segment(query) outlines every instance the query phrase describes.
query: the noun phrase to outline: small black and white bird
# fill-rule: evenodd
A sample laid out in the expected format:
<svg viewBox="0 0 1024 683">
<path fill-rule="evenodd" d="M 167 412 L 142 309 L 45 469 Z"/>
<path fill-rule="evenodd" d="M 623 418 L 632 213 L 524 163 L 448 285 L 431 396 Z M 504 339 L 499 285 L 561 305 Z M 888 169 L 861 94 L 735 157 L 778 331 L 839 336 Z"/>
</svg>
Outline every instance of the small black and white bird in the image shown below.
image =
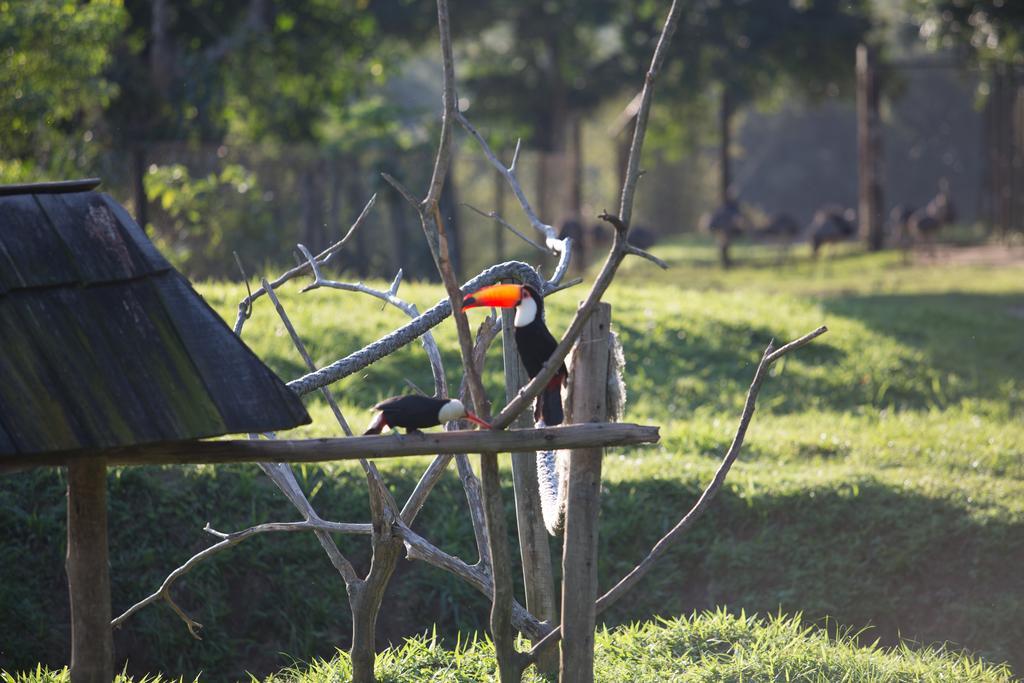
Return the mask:
<svg viewBox="0 0 1024 683">
<path fill-rule="evenodd" d="M 373 406 L 378 412 L 363 435 L 380 434 L 386 426 L 396 430 L 403 427 L 407 433 L 418 433 L 420 429 L 436 426 L 450 421 L 464 418 L 487 429 L 491 428 L 488 423 L 468 411 L 458 399 L 441 399 L 419 395 L 406 395 L 387 399 Z"/>
<path fill-rule="evenodd" d="M 538 375 L 556 348 L 558 343 L 545 325 L 543 296 L 528 285 L 500 284 L 483 288 L 464 297 L 463 309 L 485 306 L 516 309 L 514 323 L 516 344 L 522 363 L 531 379 Z M 538 398 L 535 409 L 535 421 L 543 418 L 545 426 L 554 426 L 562 423 L 564 419 L 560 388 L 566 383 L 568 372 L 563 362 L 558 371 Z"/>
</svg>

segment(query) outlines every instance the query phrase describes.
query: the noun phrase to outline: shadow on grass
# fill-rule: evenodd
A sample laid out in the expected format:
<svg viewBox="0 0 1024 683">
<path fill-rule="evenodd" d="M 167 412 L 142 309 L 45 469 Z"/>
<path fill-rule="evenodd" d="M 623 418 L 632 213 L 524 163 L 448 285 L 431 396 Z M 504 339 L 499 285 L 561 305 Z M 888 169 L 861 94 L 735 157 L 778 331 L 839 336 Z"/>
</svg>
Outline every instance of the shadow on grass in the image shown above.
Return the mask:
<svg viewBox="0 0 1024 683">
<path fill-rule="evenodd" d="M 846 411 L 865 406 L 922 410 L 952 406 L 966 399 L 1011 401 L 1010 409 L 1024 408 L 1022 393 L 1013 387 L 1024 383 L 1024 320 L 1010 313 L 1023 299 L 1012 295 L 925 294 L 921 295 L 842 295 L 826 298 L 820 304 L 826 311 L 823 322 L 834 325 L 842 318 L 859 322 L 881 338 L 867 337 L 862 331 L 855 339 L 836 331 L 785 359 L 785 369 L 764 392 L 775 414 L 799 413 L 810 409 Z M 622 316 L 616 322 L 626 353 L 630 395 L 639 397 L 638 409 L 652 416 L 688 414 L 699 407 L 731 412 L 740 407 L 760 354 L 770 339 L 789 341 L 783 327 L 757 326 L 710 317 L 698 320 L 663 317 L 646 327 Z"/>
<path fill-rule="evenodd" d="M 1024 524 L 971 518 L 964 507 L 867 478 L 786 492 L 754 491 L 743 481 L 726 488 L 688 537 L 625 601 L 606 615 L 610 623 L 674 614 L 721 605 L 764 613 L 802 611 L 809 617 L 856 628 L 872 624 L 871 636 L 892 644 L 898 635 L 927 643 L 948 640 L 990 658 L 1024 668 L 1024 626 L 1018 617 L 1024 609 Z M 177 602 L 205 627 L 202 641 L 193 640 L 176 616 L 162 603 L 145 608 L 114 634 L 118 664 L 133 673 L 158 672 L 189 677 L 202 670 L 212 681 L 272 672 L 296 659 L 327 656 L 348 644 L 350 619 L 344 587 L 311 534 L 278 534 L 254 538 L 214 558 L 177 583 L 172 592 Z M 171 569 L 214 540 L 200 532 L 206 521 L 219 530 L 235 530 L 263 520 L 296 518 L 286 502 L 255 467 L 234 466 L 209 470 L 136 468 L 110 474 L 111 564 L 115 615 L 156 588 Z M 56 667 L 67 661 L 63 477 L 56 471 L 37 471 L 0 479 L 0 527 L 11 530 L 0 541 L 0 611 L 4 621 L 0 669 L 33 669 L 38 661 Z M 683 481 L 647 480 L 606 484 L 603 491 L 601 587 L 606 588 L 637 562 L 698 495 L 705 481 L 696 476 Z M 476 592 L 446 573 L 402 560 L 385 599 L 378 630 L 381 646 L 437 626 L 446 639 L 486 628 L 488 605 Z M 455 476 L 444 477 L 417 522 L 417 531 L 470 562 L 476 557 L 461 488 Z M 360 472 L 306 467 L 297 474 L 325 517 L 348 521 L 366 520 L 365 488 Z M 425 462 L 384 468 L 400 500 L 411 490 Z M 339 536 L 340 547 L 365 571 L 367 542 Z M 511 520 L 513 492 L 505 490 Z M 559 543 L 552 541 L 552 557 L 560 557 Z"/>
<path fill-rule="evenodd" d="M 1024 626 L 1017 616 L 1024 610 L 1024 575 L 1018 569 L 1024 561 L 1024 523 L 973 519 L 964 506 L 885 484 L 869 476 L 857 480 L 785 493 L 763 491 L 741 496 L 733 486 L 722 490 L 710 511 L 632 595 L 605 615 L 610 624 L 649 618 L 652 614 L 679 615 L 723 605 L 749 613 L 802 612 L 809 618 L 857 629 L 870 625 L 864 643 L 880 638 L 883 644 L 894 645 L 900 637 L 924 644 L 945 643 L 972 650 L 994 662 L 1008 661 L 1018 670 L 1024 668 Z M 646 481 L 607 484 L 603 499 L 601 541 L 603 563 L 599 572 L 604 590 L 631 568 L 698 497 L 702 482 Z"/>
<path fill-rule="evenodd" d="M 911 408 L 928 407 L 927 402 L 949 403 L 970 397 L 985 399 L 1005 400 L 1015 392 L 1007 391 L 1007 382 L 1024 383 L 1024 319 L 1013 315 L 1013 310 L 1024 303 L 1023 295 L 955 293 L 943 294 L 848 295 L 825 299 L 821 304 L 827 311 L 860 321 L 871 329 L 921 353 L 925 361 L 919 372 L 931 374 L 931 391 L 900 398 Z M 1024 408 L 1019 392 L 1012 409 Z"/>
</svg>

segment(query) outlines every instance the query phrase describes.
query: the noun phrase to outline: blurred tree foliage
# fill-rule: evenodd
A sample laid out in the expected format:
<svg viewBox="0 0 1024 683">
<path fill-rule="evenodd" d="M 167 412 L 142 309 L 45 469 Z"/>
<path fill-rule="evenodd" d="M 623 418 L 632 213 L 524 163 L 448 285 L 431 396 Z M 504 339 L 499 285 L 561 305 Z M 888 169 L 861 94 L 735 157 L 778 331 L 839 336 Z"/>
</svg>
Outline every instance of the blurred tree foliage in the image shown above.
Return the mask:
<svg viewBox="0 0 1024 683">
<path fill-rule="evenodd" d="M 102 131 L 102 114 L 119 92 L 117 84 L 103 72 L 112 59 L 110 46 L 126 25 L 127 16 L 120 0 L 99 0 L 83 5 L 75 0 L 1 0 L 0 5 L 0 130 L 0 180 L 10 182 L 51 175 L 72 176 L 89 167 Z"/>
<path fill-rule="evenodd" d="M 998 63 L 1024 65 L 1024 3 L 1019 0 L 915 0 L 912 4 L 920 24 L 920 36 L 934 48 L 965 48 L 982 63 Z"/>
<path fill-rule="evenodd" d="M 643 73 L 644 64 L 635 60 L 625 61 L 618 29 L 623 10 L 633 3 L 622 0 L 523 0 L 515 3 L 493 2 L 489 22 L 482 30 L 462 31 L 461 41 L 465 90 L 472 94 L 471 104 L 474 114 L 508 129 L 524 131 L 534 148 L 550 151 L 561 147 L 565 141 L 570 116 L 590 111 L 607 98 L 621 95 L 626 84 L 637 85 L 636 76 Z M 645 56 L 649 62 L 649 48 Z"/>
<path fill-rule="evenodd" d="M 425 152 L 434 144 L 437 104 L 408 106 L 404 93 L 388 90 L 407 66 L 436 51 L 436 7 L 422 0 L 67 0 L 0 1 L 0 124 L 6 128 L 0 148 L 0 182 L 102 173 L 110 184 L 134 188 L 136 213 L 150 204 L 155 212 L 150 227 L 190 273 L 231 273 L 231 248 L 266 257 L 284 256 L 297 238 L 314 247 L 336 230 L 330 219 L 378 186 L 371 169 L 394 170 L 398 159 Z M 523 0 L 461 3 L 452 8 L 461 92 L 475 121 L 484 125 L 497 148 L 507 148 L 520 135 L 535 149 L 562 151 L 579 143 L 578 122 L 606 101 L 626 101 L 639 87 L 667 7 L 662 0 Z M 850 83 L 853 48 L 872 27 L 868 0 L 693 0 L 686 5 L 654 112 L 653 148 L 686 150 L 688 144 L 706 140 L 723 92 L 728 94 L 728 115 L 751 102 L 771 103 L 796 92 L 814 99 L 842 94 Z M 231 210 L 213 198 L 214 188 L 229 193 Z M 416 172 L 406 168 L 402 179 L 415 186 Z M 363 252 L 355 260 L 364 269 L 370 258 Z M 222 210 L 241 222 L 211 214 Z M 391 233 L 397 246 L 403 229 Z"/>
</svg>

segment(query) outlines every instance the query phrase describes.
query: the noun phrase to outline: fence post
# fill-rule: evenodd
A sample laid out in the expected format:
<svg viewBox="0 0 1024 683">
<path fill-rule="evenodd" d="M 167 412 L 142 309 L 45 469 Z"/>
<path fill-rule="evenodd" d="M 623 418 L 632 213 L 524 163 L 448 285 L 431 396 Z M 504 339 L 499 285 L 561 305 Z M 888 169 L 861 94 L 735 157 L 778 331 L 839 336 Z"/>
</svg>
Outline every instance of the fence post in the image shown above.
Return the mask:
<svg viewBox="0 0 1024 683">
<path fill-rule="evenodd" d="M 574 449 L 569 455 L 566 516 L 563 549 L 562 625 L 563 631 L 560 671 L 560 683 L 593 683 L 595 603 L 597 595 L 597 553 L 601 474 L 603 448 Z M 604 422 L 607 417 L 607 376 L 609 360 L 610 304 L 601 303 L 595 309 L 585 325 L 575 351 L 569 377 L 572 384 L 571 422 Z"/>
<path fill-rule="evenodd" d="M 558 623 L 550 550 L 547 532 L 543 522 L 538 484 L 535 452 L 514 452 L 511 456 L 517 522 L 527 609 L 539 619 L 555 627 Z M 514 336 L 513 311 L 505 308 L 502 312 L 502 340 L 506 393 L 506 399 L 510 401 L 526 383 L 528 379 L 519 357 Z M 536 660 L 537 670 L 542 673 L 554 673 L 558 668 L 557 648 L 547 648 Z M 513 427 L 532 427 L 531 411 L 522 412 Z"/>
<path fill-rule="evenodd" d="M 879 108 L 879 93 L 875 52 L 865 44 L 859 44 L 856 51 L 857 108 L 859 199 L 858 206 L 859 231 L 869 250 L 876 251 L 882 249 L 884 240 L 882 209 L 882 185 L 881 138 Z"/>
<path fill-rule="evenodd" d="M 67 469 L 67 549 L 66 568 L 68 579 L 71 619 L 71 655 L 70 674 L 72 683 L 109 683 L 113 676 L 110 583 L 108 561 L 106 469 L 105 460 L 98 458 L 85 458 L 70 464 Z"/>
</svg>

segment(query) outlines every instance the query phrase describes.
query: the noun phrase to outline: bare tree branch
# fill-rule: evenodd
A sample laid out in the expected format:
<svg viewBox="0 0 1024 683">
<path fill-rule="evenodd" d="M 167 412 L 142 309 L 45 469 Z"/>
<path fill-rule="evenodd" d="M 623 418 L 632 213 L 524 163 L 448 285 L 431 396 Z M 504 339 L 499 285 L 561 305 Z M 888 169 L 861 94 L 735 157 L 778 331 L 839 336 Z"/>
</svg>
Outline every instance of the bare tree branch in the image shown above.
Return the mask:
<svg viewBox="0 0 1024 683">
<path fill-rule="evenodd" d="M 463 127 L 479 144 L 484 154 L 495 168 L 503 175 L 517 198 L 523 211 L 533 227 L 545 237 L 546 249 L 549 253 L 556 254 L 561 253 L 566 246 L 566 242 L 558 237 L 557 231 L 552 225 L 544 223 L 537 215 L 526 198 L 514 170 L 518 157 L 519 144 L 517 143 L 515 157 L 511 166 L 507 167 L 501 162 L 483 137 L 461 112 L 455 112 L 456 119 Z"/>
<path fill-rule="evenodd" d="M 442 97 L 443 102 L 442 117 L 442 126 L 438 150 L 427 195 L 420 206 L 420 212 L 429 215 L 438 202 L 448 171 L 451 157 L 452 117 L 457 111 L 456 100 L 454 67 L 447 0 L 437 0 L 439 37 L 442 56 L 443 74 Z"/>
<path fill-rule="evenodd" d="M 326 265 L 344 246 L 354 233 L 362 224 L 372 208 L 375 204 L 377 195 L 373 194 L 346 234 L 339 240 L 317 255 L 316 262 L 320 265 Z M 236 335 L 240 335 L 247 311 L 254 300 L 265 294 L 265 290 L 260 289 L 242 299 L 238 306 L 238 315 L 235 322 L 234 331 Z M 276 288 L 287 281 L 308 271 L 310 266 L 307 262 L 285 272 L 271 283 Z"/>
<path fill-rule="evenodd" d="M 400 268 L 387 292 L 366 286 L 363 282 L 349 283 L 324 279 L 306 247 L 299 243 L 298 248 L 309 261 L 313 272 L 314 281 L 301 290 L 304 292 L 323 287 L 362 293 L 375 297 L 397 308 L 414 320 L 421 316 L 415 305 L 398 297 L 397 293 L 403 274 Z M 444 373 L 441 353 L 431 332 L 427 331 L 422 336 L 421 342 L 429 360 L 435 384 L 435 395 L 442 398 L 447 396 L 447 385 Z M 311 373 L 317 372 L 314 368 Z"/>
<path fill-rule="evenodd" d="M 456 458 L 458 474 L 464 488 L 478 552 L 479 561 L 483 568 L 490 572 L 491 563 L 489 534 L 486 524 L 481 483 L 473 471 L 468 457 L 464 454 L 458 454 Z M 482 372 L 487 350 L 500 330 L 500 325 L 495 318 L 488 316 L 481 324 L 478 330 L 473 352 L 473 362 L 478 374 Z M 464 400 L 468 387 L 465 374 L 459 390 L 459 398 Z M 456 430 L 465 426 L 461 421 L 452 427 Z"/>
<path fill-rule="evenodd" d="M 630 244 L 626 248 L 626 253 L 630 255 L 635 255 L 650 261 L 664 270 L 666 270 L 670 267 L 668 263 L 647 251 Z"/>
<path fill-rule="evenodd" d="M 653 55 L 640 96 L 640 102 L 637 111 L 637 117 L 627 163 L 627 169 L 620 200 L 619 217 L 626 226 L 630 226 L 635 189 L 640 176 L 639 166 L 653 95 L 654 81 L 664 61 L 669 46 L 672 40 L 684 2 L 680 0 L 673 0 Z"/>
<path fill-rule="evenodd" d="M 548 248 L 533 240 L 521 232 L 497 213 L 497 211 L 485 212 L 472 205 L 464 202 L 463 206 L 486 218 L 492 219 L 535 248 L 545 254 L 550 254 L 551 252 Z"/>
<path fill-rule="evenodd" d="M 698 500 L 676 525 L 659 540 L 645 558 L 631 571 L 596 601 L 596 612 L 600 614 L 617 601 L 643 578 L 671 546 L 675 544 L 707 509 L 722 486 L 741 449 L 756 406 L 756 399 L 772 364 L 786 354 L 804 346 L 827 331 L 827 327 L 823 326 L 776 350 L 771 343 L 766 348 L 755 372 L 734 438 L 715 475 Z M 555 629 L 531 649 L 529 656 L 533 657 L 543 649 L 561 638 L 561 627 Z"/>
<path fill-rule="evenodd" d="M 478 143 L 491 164 L 500 172 L 512 189 L 531 225 L 545 237 L 546 252 L 559 255 L 559 261 L 550 282 L 554 284 L 561 282 L 570 264 L 572 249 L 572 240 L 568 238 L 559 238 L 557 230 L 552 226 L 541 221 L 527 200 L 516 175 L 516 167 L 519 157 L 521 139 L 517 142 L 512 163 L 506 168 L 483 137 L 461 112 L 455 112 L 456 119 Z M 511 229 L 509 224 L 492 212 L 490 216 Z M 521 237 L 526 237 L 513 229 Z"/>
<path fill-rule="evenodd" d="M 381 176 L 395 189 L 399 192 L 406 201 L 410 203 L 413 208 L 419 213 L 420 209 L 419 203 L 409 190 L 399 181 L 389 174 L 385 172 L 381 172 Z"/>
<path fill-rule="evenodd" d="M 202 561 L 235 545 L 254 535 L 270 532 L 319 530 L 363 534 L 370 533 L 370 525 L 354 524 L 342 524 L 320 520 L 308 520 L 303 522 L 285 523 L 273 523 L 257 525 L 238 532 L 226 534 L 207 528 L 210 533 L 221 538 L 221 541 L 197 553 L 167 576 L 159 588 L 153 593 L 130 607 L 120 615 L 111 621 L 111 627 L 116 628 L 122 625 L 127 618 L 145 606 L 159 599 L 166 599 L 171 603 L 168 592 L 173 583 L 189 572 Z M 187 624 L 199 625 L 183 616 Z M 176 609 L 180 617 L 184 613 Z M 193 632 L 191 625 L 188 629 Z"/>
<path fill-rule="evenodd" d="M 287 315 L 272 286 L 264 277 L 261 281 L 262 288 L 267 294 L 272 302 L 294 345 L 309 371 L 315 371 L 316 367 L 304 344 Z M 332 393 L 328 387 L 322 387 L 320 390 L 347 437 L 352 435 L 352 431 L 345 418 Z M 319 270 L 315 262 L 302 245 L 298 245 L 310 259 L 310 263 L 319 278 Z"/>
<path fill-rule="evenodd" d="M 259 463 L 262 469 L 309 521 L 321 519 L 297 483 L 291 466 L 286 463 Z M 350 561 L 343 555 L 327 531 L 317 530 L 315 536 L 348 586 L 361 580 Z M 261 282 L 262 288 L 268 295 L 291 338 L 295 347 L 309 370 L 316 370 L 315 366 L 305 346 L 288 317 L 271 284 L 264 277 Z M 351 436 L 352 432 L 329 388 L 323 386 L 321 390 L 346 435 Z M 316 270 L 316 261 L 310 259 L 311 266 Z"/>
<path fill-rule="evenodd" d="M 462 560 L 438 549 L 403 524 L 398 527 L 397 533 L 405 542 L 408 560 L 420 560 L 453 574 L 464 580 L 488 598 L 493 598 L 493 589 L 489 573 L 483 567 L 469 565 Z M 540 622 L 519 603 L 513 600 L 511 614 L 511 623 L 519 632 L 531 639 L 538 639 L 550 632 L 550 628 Z"/>
</svg>

